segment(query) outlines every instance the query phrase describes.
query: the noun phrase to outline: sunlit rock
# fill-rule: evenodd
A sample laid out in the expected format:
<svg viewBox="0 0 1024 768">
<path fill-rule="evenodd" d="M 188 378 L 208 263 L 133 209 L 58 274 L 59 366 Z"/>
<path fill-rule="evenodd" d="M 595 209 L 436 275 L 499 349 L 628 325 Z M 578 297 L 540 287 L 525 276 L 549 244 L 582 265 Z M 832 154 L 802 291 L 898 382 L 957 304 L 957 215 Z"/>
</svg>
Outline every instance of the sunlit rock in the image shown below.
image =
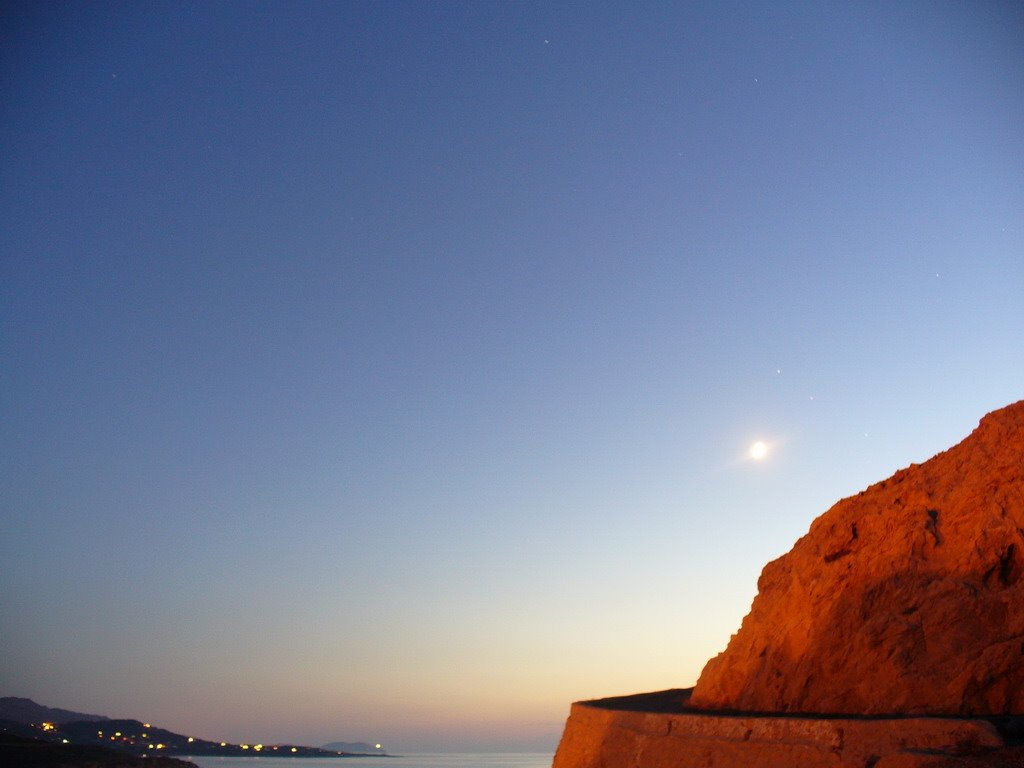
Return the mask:
<svg viewBox="0 0 1024 768">
<path fill-rule="evenodd" d="M 1024 713 L 1024 490 L 1024 401 L 987 415 L 972 434 L 956 446 L 840 502 L 816 520 L 789 553 L 765 566 L 750 613 L 723 653 L 708 662 L 692 695 L 694 707 L 769 712 L 983 714 Z"/>
<path fill-rule="evenodd" d="M 985 416 L 976 430 L 958 445 L 832 506 L 787 554 L 764 567 L 752 609 L 724 651 L 707 664 L 695 688 L 574 704 L 555 758 L 554 768 L 789 768 L 992 768 L 1024 765 L 1024 511 L 1024 405 L 1024 400 Z"/>
</svg>

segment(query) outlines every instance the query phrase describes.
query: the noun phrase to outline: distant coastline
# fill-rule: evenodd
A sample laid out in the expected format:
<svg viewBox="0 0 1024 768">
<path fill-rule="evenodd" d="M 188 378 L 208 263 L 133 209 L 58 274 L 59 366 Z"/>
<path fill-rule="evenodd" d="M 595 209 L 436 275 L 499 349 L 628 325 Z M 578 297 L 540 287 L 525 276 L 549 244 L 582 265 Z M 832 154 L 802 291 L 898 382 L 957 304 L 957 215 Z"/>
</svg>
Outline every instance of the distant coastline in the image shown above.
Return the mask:
<svg viewBox="0 0 1024 768">
<path fill-rule="evenodd" d="M 101 748 L 120 756 L 128 755 L 138 759 L 162 757 L 237 757 L 241 758 L 264 757 L 310 758 L 391 757 L 386 752 L 364 742 L 332 742 L 325 747 L 346 746 L 369 749 L 362 751 L 324 748 L 288 743 L 235 743 L 211 740 L 178 733 L 136 719 L 118 719 L 44 706 L 26 698 L 4 697 L 0 699 L 0 735 L 11 737 L 24 749 L 30 748 L 22 740 L 61 747 L 72 746 Z"/>
</svg>

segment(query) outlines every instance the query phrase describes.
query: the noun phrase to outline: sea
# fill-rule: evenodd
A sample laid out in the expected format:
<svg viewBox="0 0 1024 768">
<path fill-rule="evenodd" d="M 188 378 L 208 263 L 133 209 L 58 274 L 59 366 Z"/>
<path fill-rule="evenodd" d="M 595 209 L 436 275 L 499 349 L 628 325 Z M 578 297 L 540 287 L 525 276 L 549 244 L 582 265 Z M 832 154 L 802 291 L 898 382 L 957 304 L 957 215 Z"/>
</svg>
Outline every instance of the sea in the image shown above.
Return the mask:
<svg viewBox="0 0 1024 768">
<path fill-rule="evenodd" d="M 553 757 L 552 753 L 449 753 L 445 754 L 415 754 L 411 755 L 337 758 L 291 757 L 278 758 L 272 757 L 180 757 L 204 768 L 551 768 Z"/>
</svg>

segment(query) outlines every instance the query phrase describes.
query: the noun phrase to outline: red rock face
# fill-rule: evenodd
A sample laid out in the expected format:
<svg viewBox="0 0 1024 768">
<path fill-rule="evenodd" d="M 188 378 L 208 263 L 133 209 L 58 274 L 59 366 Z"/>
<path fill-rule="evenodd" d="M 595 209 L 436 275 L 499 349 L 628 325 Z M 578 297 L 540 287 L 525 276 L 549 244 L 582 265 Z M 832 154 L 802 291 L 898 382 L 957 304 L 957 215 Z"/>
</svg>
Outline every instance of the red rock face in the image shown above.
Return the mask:
<svg viewBox="0 0 1024 768">
<path fill-rule="evenodd" d="M 841 501 L 816 520 L 789 553 L 764 567 L 752 608 L 724 652 L 707 663 L 690 700 L 692 707 L 746 711 L 873 714 L 890 713 L 973 715 L 1024 714 L 1024 407 L 1024 400 L 988 415 L 966 440 L 920 465 L 914 465 L 852 497 Z"/>
</svg>

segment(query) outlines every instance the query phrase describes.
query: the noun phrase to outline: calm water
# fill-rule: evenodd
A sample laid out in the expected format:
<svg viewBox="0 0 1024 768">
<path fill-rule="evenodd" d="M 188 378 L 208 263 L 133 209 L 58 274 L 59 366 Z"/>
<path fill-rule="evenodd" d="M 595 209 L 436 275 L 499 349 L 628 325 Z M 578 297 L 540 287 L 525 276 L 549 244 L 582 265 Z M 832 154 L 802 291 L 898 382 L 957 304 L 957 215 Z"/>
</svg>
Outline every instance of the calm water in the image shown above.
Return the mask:
<svg viewBox="0 0 1024 768">
<path fill-rule="evenodd" d="M 203 768 L 550 768 L 554 755 L 546 753 L 458 753 L 454 754 L 419 754 L 388 758 L 379 757 L 361 758 L 317 758 L 225 757 L 183 757 Z"/>
</svg>

